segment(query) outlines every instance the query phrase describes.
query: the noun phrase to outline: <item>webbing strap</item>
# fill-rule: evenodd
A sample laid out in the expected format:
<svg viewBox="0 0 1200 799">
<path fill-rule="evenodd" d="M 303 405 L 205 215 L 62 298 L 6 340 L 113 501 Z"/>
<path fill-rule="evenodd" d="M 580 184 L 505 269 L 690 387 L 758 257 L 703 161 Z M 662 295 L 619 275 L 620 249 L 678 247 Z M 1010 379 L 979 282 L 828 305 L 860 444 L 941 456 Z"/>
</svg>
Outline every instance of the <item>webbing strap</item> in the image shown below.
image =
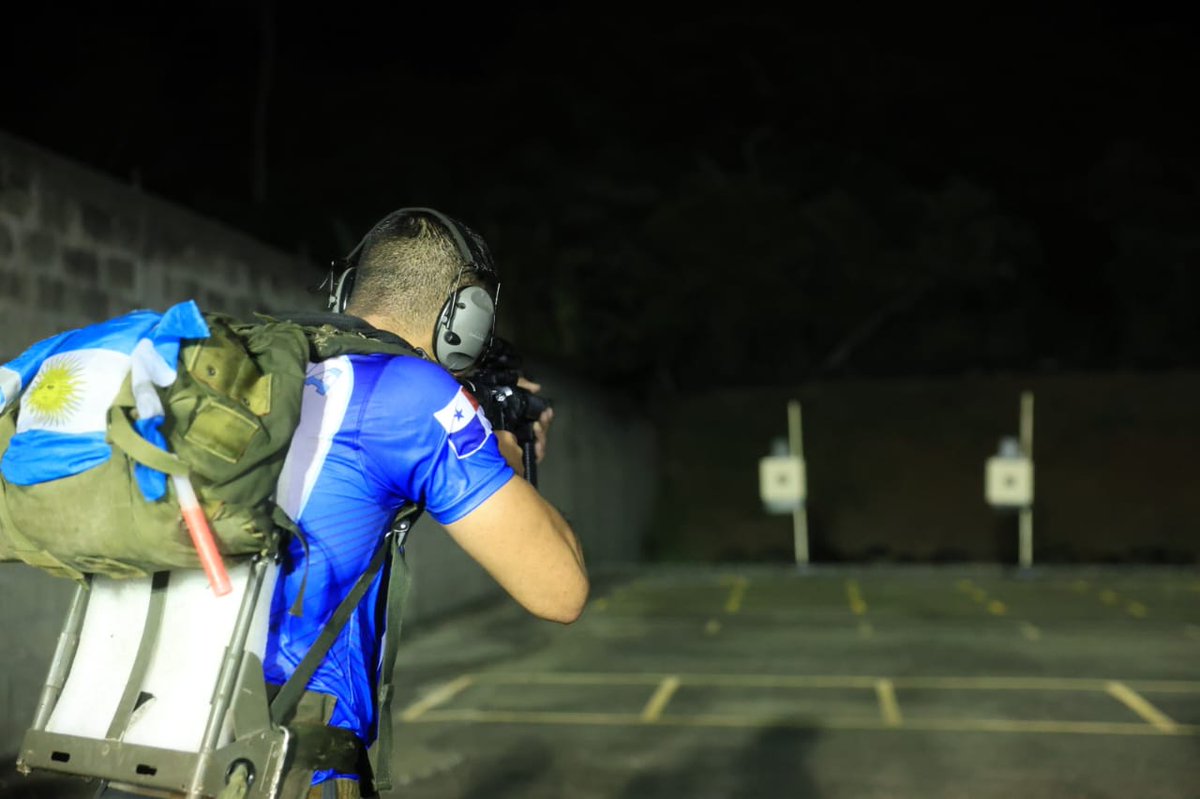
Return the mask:
<svg viewBox="0 0 1200 799">
<path fill-rule="evenodd" d="M 356 773 L 359 765 L 364 747 L 362 741 L 350 730 L 321 724 L 301 723 L 288 726 L 295 736 L 294 755 L 296 762 L 314 770 L 331 770 L 346 774 Z"/>
<path fill-rule="evenodd" d="M 392 528 L 394 548 L 390 564 L 387 603 L 387 617 L 378 688 L 377 742 L 373 749 L 374 759 L 373 769 L 376 790 L 385 791 L 391 789 L 391 766 L 393 742 L 393 730 L 391 709 L 393 694 L 392 678 L 399 647 L 403 610 L 410 584 L 409 573 L 404 552 L 404 544 L 408 532 L 421 512 L 419 506 L 412 506 L 417 509 L 410 514 L 396 519 Z"/>
<path fill-rule="evenodd" d="M 128 679 L 121 699 L 107 731 L 106 738 L 113 740 L 120 740 L 137 706 L 137 701 L 142 692 L 142 686 L 162 624 L 170 572 L 162 571 L 153 575 L 148 607 L 142 635 Z"/>
<path fill-rule="evenodd" d="M 129 408 L 117 405 L 109 407 L 108 420 L 108 436 L 111 442 L 122 450 L 132 459 L 153 470 L 172 475 L 188 475 L 188 465 L 175 455 L 153 445 L 136 432 L 128 415 Z"/>
<path fill-rule="evenodd" d="M 278 724 L 286 723 L 304 694 L 310 680 L 380 570 L 388 565 L 387 612 L 387 626 L 382 655 L 378 694 L 378 733 L 376 745 L 371 749 L 376 758 L 373 765 L 365 758 L 359 771 L 365 787 L 372 778 L 377 790 L 390 789 L 392 734 L 391 723 L 392 673 L 397 655 L 401 620 L 409 583 L 407 566 L 403 556 L 403 548 L 408 532 L 423 509 L 421 505 L 414 504 L 401 508 L 382 538 L 366 569 L 326 623 L 321 633 L 271 702 L 271 719 Z M 362 773 L 369 768 L 373 774 Z"/>
<path fill-rule="evenodd" d="M 312 677 L 384 564 L 389 550 L 392 535 L 390 529 L 381 540 L 366 569 L 348 594 L 343 599 L 324 626 L 321 633 L 271 702 L 271 719 L 278 724 L 286 723 Z"/>
</svg>

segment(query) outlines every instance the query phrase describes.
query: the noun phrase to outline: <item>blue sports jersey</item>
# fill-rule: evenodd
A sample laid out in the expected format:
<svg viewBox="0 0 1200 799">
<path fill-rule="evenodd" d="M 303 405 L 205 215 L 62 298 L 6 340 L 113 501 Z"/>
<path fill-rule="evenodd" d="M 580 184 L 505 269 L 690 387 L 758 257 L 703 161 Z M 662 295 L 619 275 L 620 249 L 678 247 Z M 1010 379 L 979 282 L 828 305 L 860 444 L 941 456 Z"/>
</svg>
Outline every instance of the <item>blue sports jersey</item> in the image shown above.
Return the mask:
<svg viewBox="0 0 1200 799">
<path fill-rule="evenodd" d="M 273 598 L 265 664 L 267 681 L 281 685 L 292 673 L 338 605 L 365 570 L 395 511 L 406 501 L 423 502 L 429 515 L 442 524 L 452 523 L 471 512 L 514 476 L 500 453 L 490 425 L 474 399 L 440 365 L 414 357 L 375 354 L 343 356 L 308 366 L 300 423 L 288 451 L 276 494 L 279 505 L 298 525 L 307 540 L 307 553 L 299 541 L 293 540 Z M 337 697 L 331 724 L 351 730 L 369 745 L 376 736 L 375 690 L 382 650 L 378 616 L 380 581 L 378 576 L 309 683 L 309 689 Z M 289 615 L 302 583 L 306 579 L 301 616 Z"/>
</svg>

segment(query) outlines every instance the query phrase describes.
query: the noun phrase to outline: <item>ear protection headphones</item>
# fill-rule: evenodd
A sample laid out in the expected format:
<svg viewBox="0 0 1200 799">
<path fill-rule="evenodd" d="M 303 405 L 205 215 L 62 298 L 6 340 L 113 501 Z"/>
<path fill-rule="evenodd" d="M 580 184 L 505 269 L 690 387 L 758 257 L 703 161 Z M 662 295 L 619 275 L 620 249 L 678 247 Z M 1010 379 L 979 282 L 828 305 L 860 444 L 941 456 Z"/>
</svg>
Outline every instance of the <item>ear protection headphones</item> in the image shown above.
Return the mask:
<svg viewBox="0 0 1200 799">
<path fill-rule="evenodd" d="M 486 245 L 480 237 L 452 218 L 434 209 L 415 207 L 398 209 L 377 223 L 344 260 L 341 273 L 331 272 L 329 284 L 328 310 L 338 313 L 344 312 L 354 286 L 359 261 L 365 248 L 379 232 L 393 226 L 402 218 L 426 216 L 439 223 L 451 236 L 460 257 L 461 265 L 435 325 L 433 339 L 433 354 L 437 361 L 452 371 L 464 371 L 476 363 L 485 352 L 492 338 L 499 293 L 499 276 Z M 494 294 L 479 285 L 461 286 L 464 275 L 477 275 L 494 286 Z"/>
</svg>

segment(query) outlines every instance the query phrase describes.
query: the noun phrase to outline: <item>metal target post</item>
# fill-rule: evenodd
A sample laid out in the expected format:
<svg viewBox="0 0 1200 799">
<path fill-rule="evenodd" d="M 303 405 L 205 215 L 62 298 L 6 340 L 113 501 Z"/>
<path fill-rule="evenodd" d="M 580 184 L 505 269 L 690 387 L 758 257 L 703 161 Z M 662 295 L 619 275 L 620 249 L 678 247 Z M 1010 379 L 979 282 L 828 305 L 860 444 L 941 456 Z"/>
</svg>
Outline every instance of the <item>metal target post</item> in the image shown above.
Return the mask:
<svg viewBox="0 0 1200 799">
<path fill-rule="evenodd" d="M 1022 569 L 1031 568 L 1033 560 L 1033 533 L 1032 496 L 1029 502 L 1019 509 L 1019 563 Z M 1021 448 L 1024 455 L 1032 465 L 1033 453 L 1034 395 L 1029 391 L 1024 391 L 1021 396 L 1020 433 Z"/>
<path fill-rule="evenodd" d="M 797 564 L 806 565 L 809 561 L 809 548 L 806 504 L 803 496 L 793 511 L 794 552 Z M 801 465 L 802 480 L 807 476 L 803 474 L 804 459 L 803 454 L 802 419 L 800 401 L 792 400 L 788 405 L 789 450 L 792 456 L 798 460 Z"/>
<path fill-rule="evenodd" d="M 792 514 L 795 561 L 799 565 L 807 565 L 809 561 L 808 528 L 806 510 L 806 474 L 803 453 L 801 405 L 799 401 L 793 400 L 788 402 L 788 436 L 786 440 L 776 439 L 773 444 L 772 455 L 760 459 L 760 497 L 768 514 Z"/>
<path fill-rule="evenodd" d="M 1033 425 L 1034 394 L 1028 390 L 1021 393 L 1019 437 L 1006 436 L 1001 439 L 998 452 L 986 461 L 984 479 L 985 499 L 988 504 L 1002 512 L 1018 511 L 1018 564 L 1023 569 L 1030 569 L 1033 563 L 1033 508 L 1034 500 Z"/>
</svg>

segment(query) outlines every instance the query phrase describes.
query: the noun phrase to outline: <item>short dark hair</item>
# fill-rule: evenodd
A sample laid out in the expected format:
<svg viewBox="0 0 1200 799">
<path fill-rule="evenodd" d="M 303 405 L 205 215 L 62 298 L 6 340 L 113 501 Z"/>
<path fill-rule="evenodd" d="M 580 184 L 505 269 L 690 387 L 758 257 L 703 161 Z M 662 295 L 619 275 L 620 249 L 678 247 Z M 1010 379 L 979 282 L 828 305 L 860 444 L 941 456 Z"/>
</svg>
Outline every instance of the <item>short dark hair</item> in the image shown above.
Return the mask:
<svg viewBox="0 0 1200 799">
<path fill-rule="evenodd" d="M 463 271 L 466 265 L 451 233 L 439 220 L 426 214 L 405 214 L 386 218 L 376 225 L 367 236 L 359 259 L 355 285 L 346 310 L 358 316 L 376 315 L 422 323 L 427 319 L 431 325 L 461 275 L 460 285 L 480 283 L 480 276 L 471 271 Z M 490 268 L 490 256 L 482 237 L 457 222 L 471 249 L 479 251 L 478 256 L 486 259 Z"/>
</svg>

